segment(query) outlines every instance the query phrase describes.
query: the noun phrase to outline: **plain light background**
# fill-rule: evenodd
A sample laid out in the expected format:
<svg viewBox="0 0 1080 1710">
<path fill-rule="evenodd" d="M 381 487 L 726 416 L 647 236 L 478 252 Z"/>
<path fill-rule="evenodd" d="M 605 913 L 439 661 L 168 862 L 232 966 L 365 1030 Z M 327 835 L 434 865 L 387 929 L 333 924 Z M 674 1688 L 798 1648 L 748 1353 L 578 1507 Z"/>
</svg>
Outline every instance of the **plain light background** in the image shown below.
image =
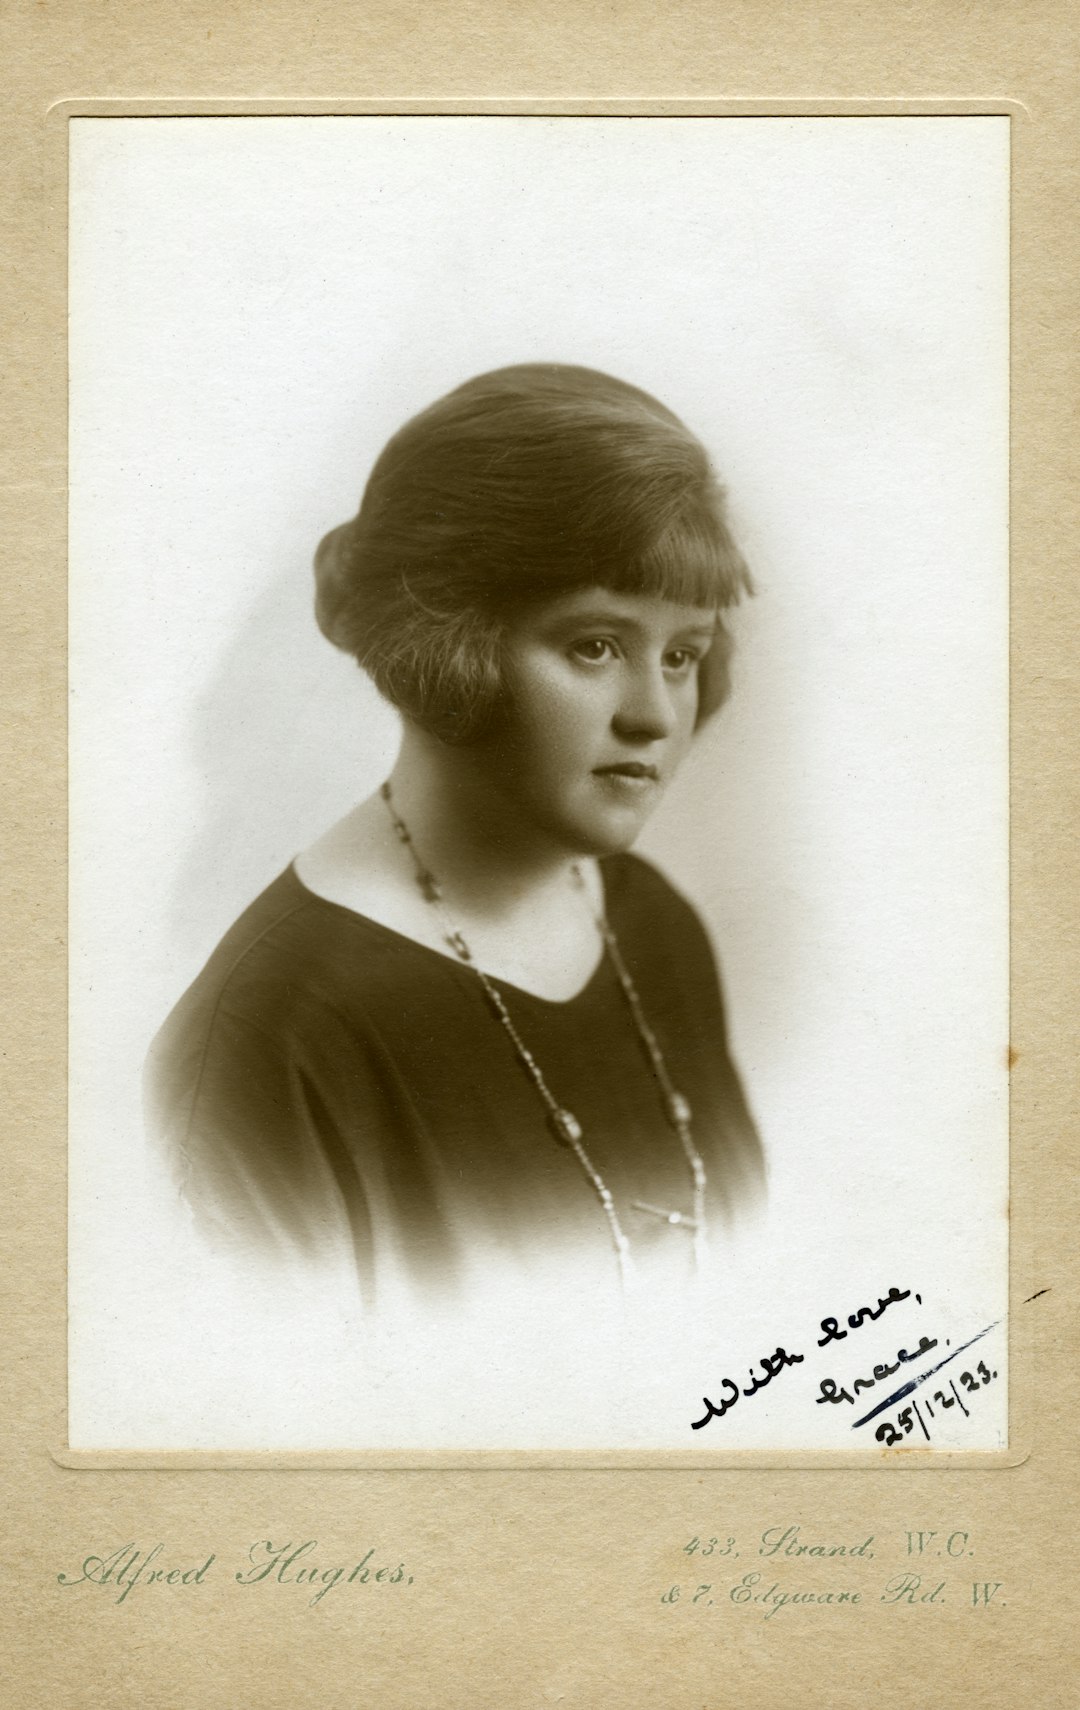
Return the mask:
<svg viewBox="0 0 1080 1710">
<path fill-rule="evenodd" d="M 71 1442 L 87 1445 L 696 1446 L 685 1425 L 720 1377 L 899 1285 L 921 1291 L 926 1332 L 961 1341 L 1004 1313 L 1006 1280 L 1007 121 L 1003 119 L 694 120 L 297 118 L 72 122 L 72 807 Z M 687 1397 L 637 1373 L 639 1404 L 611 1420 L 581 1406 L 587 1373 L 563 1369 L 540 1411 L 511 1382 L 480 1418 L 461 1397 L 408 1419 L 378 1399 L 325 1303 L 302 1298 L 284 1363 L 278 1326 L 206 1267 L 202 1314 L 190 1311 L 191 1255 L 141 1131 L 137 1081 L 148 1040 L 236 914 L 315 834 L 379 782 L 392 760 L 397 725 L 353 666 L 321 640 L 310 614 L 310 555 L 319 535 L 354 511 L 372 459 L 400 421 L 473 372 L 536 358 L 600 366 L 656 393 L 702 437 L 723 479 L 759 594 L 739 616 L 734 699 L 698 746 L 641 844 L 700 905 L 721 955 L 734 1044 L 770 1160 L 768 1204 L 734 1236 L 709 1361 Z M 812 1403 L 822 1366 L 725 1419 L 704 1447 L 852 1447 L 835 1410 Z M 993 1448 L 1005 1435 L 1003 1382 L 941 1444 Z"/>
</svg>

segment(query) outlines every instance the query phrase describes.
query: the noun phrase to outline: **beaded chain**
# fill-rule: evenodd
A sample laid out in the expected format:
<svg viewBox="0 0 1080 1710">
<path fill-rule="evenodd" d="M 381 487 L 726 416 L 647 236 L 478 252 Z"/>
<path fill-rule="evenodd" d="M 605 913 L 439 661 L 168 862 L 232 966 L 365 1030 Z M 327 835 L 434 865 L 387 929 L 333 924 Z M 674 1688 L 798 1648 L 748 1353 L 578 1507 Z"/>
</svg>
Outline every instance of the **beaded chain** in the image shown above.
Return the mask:
<svg viewBox="0 0 1080 1710">
<path fill-rule="evenodd" d="M 634 1268 L 630 1245 L 610 1191 L 585 1149 L 581 1124 L 554 1096 L 538 1063 L 521 1036 L 499 989 L 475 960 L 463 935 L 444 910 L 440 883 L 422 861 L 407 826 L 396 809 L 388 780 L 380 788 L 396 835 L 412 857 L 418 889 L 439 916 L 445 941 L 460 961 L 475 973 L 523 1068 L 538 1092 L 555 1138 L 571 1149 L 602 1207 L 614 1245 L 624 1287 L 634 1279 Z M 687 1228 L 693 1235 L 695 1267 L 700 1275 L 706 1256 L 705 1196 L 707 1183 L 705 1168 L 691 1133 L 692 1112 L 688 1101 L 673 1085 L 658 1041 L 647 1020 L 639 994 L 609 922 L 601 912 L 594 919 L 660 1091 L 665 1117 L 678 1136 L 690 1170 L 693 1187 L 693 1213 L 691 1217 L 635 1200 L 632 1208 L 656 1215 L 670 1225 Z M 576 863 L 572 869 L 576 885 L 585 893 L 585 879 Z"/>
</svg>

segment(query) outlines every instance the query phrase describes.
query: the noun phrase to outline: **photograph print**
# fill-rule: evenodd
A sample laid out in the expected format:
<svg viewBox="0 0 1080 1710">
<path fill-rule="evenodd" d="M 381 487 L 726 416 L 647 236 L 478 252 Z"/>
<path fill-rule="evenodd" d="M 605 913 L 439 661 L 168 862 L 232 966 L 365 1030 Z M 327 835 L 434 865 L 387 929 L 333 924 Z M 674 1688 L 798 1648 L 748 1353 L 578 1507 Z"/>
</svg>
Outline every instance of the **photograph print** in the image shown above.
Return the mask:
<svg viewBox="0 0 1080 1710">
<path fill-rule="evenodd" d="M 693 1452 L 1004 1448 L 1007 1436 L 1007 244 L 1008 120 L 991 118 L 737 119 L 277 117 L 71 121 L 71 718 L 70 1445 L 87 1449 Z"/>
</svg>

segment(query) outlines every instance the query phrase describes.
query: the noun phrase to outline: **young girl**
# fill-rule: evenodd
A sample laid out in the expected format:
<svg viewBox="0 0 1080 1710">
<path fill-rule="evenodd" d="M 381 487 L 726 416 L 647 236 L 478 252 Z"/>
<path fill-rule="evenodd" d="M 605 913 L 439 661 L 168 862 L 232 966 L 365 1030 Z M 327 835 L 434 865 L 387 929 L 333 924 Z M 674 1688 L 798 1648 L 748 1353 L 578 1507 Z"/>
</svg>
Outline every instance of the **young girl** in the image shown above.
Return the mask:
<svg viewBox="0 0 1080 1710">
<path fill-rule="evenodd" d="M 473 378 L 404 425 L 377 460 L 356 518 L 327 535 L 316 554 L 318 620 L 327 637 L 353 655 L 403 716 L 401 752 L 386 784 L 307 850 L 241 915 L 165 1024 L 150 1054 L 149 1107 L 179 1160 L 185 1192 L 204 1225 L 235 1247 L 316 1265 L 346 1253 L 369 1309 L 399 1288 L 446 1301 L 482 1287 L 487 1260 L 527 1281 L 556 1271 L 605 1278 L 617 1289 L 678 1289 L 705 1270 L 721 1218 L 759 1171 L 759 1145 L 726 1043 L 720 992 L 710 946 L 692 909 L 654 868 L 629 852 L 701 724 L 726 698 L 729 645 L 721 615 L 750 585 L 702 446 L 664 406 L 632 386 L 585 368 L 535 363 Z"/>
</svg>

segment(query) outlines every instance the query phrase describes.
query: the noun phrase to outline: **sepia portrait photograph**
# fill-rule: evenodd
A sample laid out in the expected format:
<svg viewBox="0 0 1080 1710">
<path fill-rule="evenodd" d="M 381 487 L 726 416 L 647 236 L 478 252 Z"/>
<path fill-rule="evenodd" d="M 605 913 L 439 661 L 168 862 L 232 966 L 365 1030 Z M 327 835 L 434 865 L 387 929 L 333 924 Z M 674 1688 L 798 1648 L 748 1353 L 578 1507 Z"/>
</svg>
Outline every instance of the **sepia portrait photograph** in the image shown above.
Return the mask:
<svg viewBox="0 0 1080 1710">
<path fill-rule="evenodd" d="M 662 118 L 377 116 L 74 119 L 70 125 L 70 701 L 71 829 L 69 1442 L 73 1449 L 613 1453 L 1005 1449 L 1008 1417 L 1008 120 L 1000 117 Z"/>
</svg>

